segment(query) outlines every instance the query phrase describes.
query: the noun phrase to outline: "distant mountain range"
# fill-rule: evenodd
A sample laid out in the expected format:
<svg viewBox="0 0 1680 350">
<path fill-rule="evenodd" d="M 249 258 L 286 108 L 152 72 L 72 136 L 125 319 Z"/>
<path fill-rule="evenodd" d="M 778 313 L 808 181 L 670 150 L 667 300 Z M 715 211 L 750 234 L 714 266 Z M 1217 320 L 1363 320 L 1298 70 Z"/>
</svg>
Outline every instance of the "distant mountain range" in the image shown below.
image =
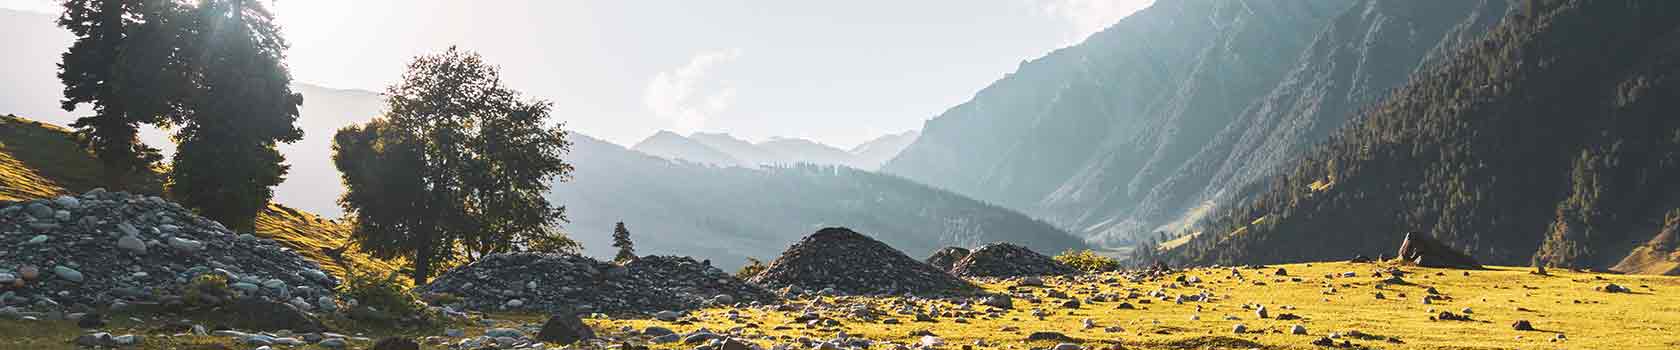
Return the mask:
<svg viewBox="0 0 1680 350">
<path fill-rule="evenodd" d="M 817 164 L 822 165 L 841 165 L 866 170 L 874 170 L 889 159 L 895 156 L 920 135 L 915 131 L 886 135 L 859 145 L 851 150 L 845 150 L 805 139 L 793 138 L 773 138 L 762 142 L 754 143 L 723 133 L 696 133 L 685 137 L 669 131 L 660 131 L 630 148 L 637 151 L 669 159 L 681 160 L 718 166 L 736 166 L 752 168 L 769 165 Z"/>
<path fill-rule="evenodd" d="M 1508 13 L 1510 4 L 1495 0 L 1428 2 L 1397 0 L 1318 0 L 1262 2 L 1222 1 L 1160 1 L 1080 43 L 1023 63 L 1017 70 L 978 92 L 974 97 L 927 122 L 921 137 L 881 170 L 1036 215 L 1107 247 L 1129 245 L 1150 238 L 1184 233 L 1211 213 L 1248 195 L 1283 164 L 1351 119 L 1354 111 L 1404 83 L 1407 75 L 1430 65 L 1461 44 L 1479 37 Z"/>
</svg>

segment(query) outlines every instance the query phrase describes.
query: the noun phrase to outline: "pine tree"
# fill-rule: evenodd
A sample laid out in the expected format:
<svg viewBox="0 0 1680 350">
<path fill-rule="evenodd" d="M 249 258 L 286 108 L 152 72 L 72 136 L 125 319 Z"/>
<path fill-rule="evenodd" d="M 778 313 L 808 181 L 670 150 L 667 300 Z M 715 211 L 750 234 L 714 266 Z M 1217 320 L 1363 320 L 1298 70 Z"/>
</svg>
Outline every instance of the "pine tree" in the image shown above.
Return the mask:
<svg viewBox="0 0 1680 350">
<path fill-rule="evenodd" d="M 634 252 L 633 243 L 630 237 L 630 233 L 626 228 L 623 222 L 618 222 L 615 227 L 612 237 L 613 242 L 611 246 L 619 249 L 613 261 L 622 262 L 634 261 L 637 257 Z"/>
<path fill-rule="evenodd" d="M 498 67 L 485 63 L 480 55 L 452 47 L 442 53 L 415 58 L 400 82 L 386 90 L 386 116 L 363 125 L 343 128 L 335 136 L 333 159 L 348 190 L 338 202 L 357 223 L 351 238 L 378 258 L 408 257 L 412 265 L 411 276 L 418 284 L 427 281 L 438 269 L 462 258 L 474 259 L 486 254 L 523 249 L 576 251 L 578 245 L 555 228 L 564 221 L 564 207 L 553 206 L 544 196 L 555 179 L 565 180 L 572 168 L 561 159 L 570 145 L 560 124 L 551 120 L 548 101 L 522 99 L 518 92 L 502 85 Z"/>
<path fill-rule="evenodd" d="M 276 147 L 279 142 L 291 143 L 301 139 L 303 133 L 295 125 L 302 96 L 290 89 L 291 78 L 283 62 L 288 45 L 281 36 L 272 16 L 259 2 L 242 0 L 213 0 L 203 2 L 196 10 L 195 24 L 203 47 L 197 51 L 194 66 L 199 88 L 187 105 L 190 112 L 176 121 L 175 138 L 179 144 L 172 163 L 169 191 L 176 200 L 207 217 L 221 222 L 236 230 L 252 230 L 255 217 L 272 197 L 272 187 L 283 181 L 288 168 Z"/>
<path fill-rule="evenodd" d="M 178 104 L 191 86 L 186 71 L 187 57 L 179 54 L 187 44 L 188 28 L 182 25 L 186 7 L 174 0 L 71 0 L 62 2 L 64 11 L 56 22 L 71 32 L 77 39 L 62 56 L 58 76 L 64 86 L 61 108 L 74 112 L 80 104 L 91 104 L 93 114 L 79 118 L 72 124 L 85 147 L 92 151 L 104 166 L 104 181 L 116 188 L 127 188 L 126 178 L 151 171 L 149 167 L 162 159 L 159 151 L 140 142 L 137 137 L 140 125 L 161 123 L 179 115 Z"/>
</svg>

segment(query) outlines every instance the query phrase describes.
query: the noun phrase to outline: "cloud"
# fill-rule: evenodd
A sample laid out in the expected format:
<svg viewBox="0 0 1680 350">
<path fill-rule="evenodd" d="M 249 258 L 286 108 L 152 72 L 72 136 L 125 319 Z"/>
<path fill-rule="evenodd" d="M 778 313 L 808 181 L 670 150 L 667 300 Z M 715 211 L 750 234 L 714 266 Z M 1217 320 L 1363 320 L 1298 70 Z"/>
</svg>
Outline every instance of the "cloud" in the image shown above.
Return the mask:
<svg viewBox="0 0 1680 350">
<path fill-rule="evenodd" d="M 712 73 L 716 66 L 734 61 L 742 55 L 742 49 L 736 49 L 702 52 L 696 55 L 685 65 L 669 71 L 660 72 L 650 82 L 644 94 L 643 102 L 656 116 L 670 122 L 672 130 L 683 133 L 692 132 L 702 127 L 710 117 L 727 109 L 733 104 L 737 91 L 730 83 L 715 78 Z"/>
<path fill-rule="evenodd" d="M 1068 33 L 1066 38 L 1067 44 L 1075 44 L 1119 21 L 1119 20 L 1151 5 L 1155 0 L 1031 0 L 1037 2 L 1039 10 L 1045 15 L 1066 22 Z"/>
</svg>

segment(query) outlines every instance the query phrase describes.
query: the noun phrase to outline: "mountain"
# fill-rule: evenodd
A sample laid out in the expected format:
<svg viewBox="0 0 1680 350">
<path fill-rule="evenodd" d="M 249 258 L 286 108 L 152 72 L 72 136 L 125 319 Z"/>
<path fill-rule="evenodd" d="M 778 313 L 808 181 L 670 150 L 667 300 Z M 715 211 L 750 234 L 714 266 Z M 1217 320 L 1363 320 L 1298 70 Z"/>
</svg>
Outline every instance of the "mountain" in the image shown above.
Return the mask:
<svg viewBox="0 0 1680 350">
<path fill-rule="evenodd" d="M 1394 0 L 1328 0 L 1291 2 L 1163 1 L 1132 15 L 1078 44 L 1027 62 L 965 102 L 927 122 L 919 138 L 883 167 L 883 171 L 1030 213 L 1107 246 L 1129 245 L 1160 232 L 1181 232 L 1190 223 L 1249 192 L 1283 162 L 1321 140 L 1351 117 L 1352 111 L 1406 81 L 1404 77 L 1487 30 L 1509 10 L 1507 2 L 1490 0 L 1437 3 Z"/>
<path fill-rule="evenodd" d="M 681 160 L 718 166 L 748 166 L 752 165 L 719 150 L 688 138 L 669 131 L 660 131 L 631 147 L 636 151 L 672 160 Z"/>
<path fill-rule="evenodd" d="M 1680 83 L 1680 3 L 1572 0 L 1525 2 L 1521 10 L 1485 36 L 1434 67 L 1413 73 L 1407 83 L 1356 114 L 1355 120 L 1288 166 L 1282 176 L 1263 184 L 1252 200 L 1217 214 L 1204 232 L 1173 248 L 1171 255 L 1184 262 L 1251 263 L 1331 259 L 1390 253 L 1407 231 L 1429 234 L 1488 263 L 1607 268 L 1636 273 L 1680 273 L 1676 234 L 1680 225 L 1680 155 Z"/>
<path fill-rule="evenodd" d="M 1086 246 L 1078 239 L 1050 225 L 1018 213 L 899 178 L 846 167 L 811 165 L 747 167 L 719 167 L 687 162 L 673 162 L 573 132 L 573 148 L 568 159 L 576 168 L 572 181 L 555 184 L 550 199 L 566 206 L 570 222 L 564 226 L 571 236 L 584 244 L 588 253 L 605 256 L 611 253 L 610 236 L 615 222 L 626 222 L 640 254 L 680 254 L 710 257 L 718 266 L 738 267 L 750 257 L 771 259 L 783 248 L 803 235 L 824 227 L 843 226 L 871 234 L 910 255 L 921 256 L 945 246 L 971 246 L 994 241 L 1016 242 L 1048 254 Z"/>
<path fill-rule="evenodd" d="M 895 157 L 919 137 L 920 133 L 915 130 L 894 134 L 888 134 L 861 144 L 849 150 L 857 159 L 857 163 L 864 165 L 859 168 L 868 169 L 877 169 L 883 164 Z"/>
<path fill-rule="evenodd" d="M 904 148 L 916 135 L 914 131 L 883 136 L 860 145 L 852 150 L 845 150 L 806 139 L 776 137 L 762 142 L 754 143 L 723 133 L 696 132 L 686 137 L 667 131 L 661 131 L 635 145 L 632 149 L 661 157 L 722 166 L 740 166 L 752 168 L 767 165 L 791 165 L 805 163 L 823 165 L 840 165 L 867 170 L 874 170 Z"/>
</svg>

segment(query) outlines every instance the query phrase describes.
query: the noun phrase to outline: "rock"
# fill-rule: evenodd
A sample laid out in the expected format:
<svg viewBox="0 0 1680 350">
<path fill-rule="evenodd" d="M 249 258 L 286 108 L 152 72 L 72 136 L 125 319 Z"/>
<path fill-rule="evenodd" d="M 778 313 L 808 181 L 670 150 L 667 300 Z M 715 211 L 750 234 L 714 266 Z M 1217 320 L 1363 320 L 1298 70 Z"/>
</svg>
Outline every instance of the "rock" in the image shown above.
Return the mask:
<svg viewBox="0 0 1680 350">
<path fill-rule="evenodd" d="M 984 305 L 990 306 L 1003 309 L 1011 309 L 1013 306 L 1012 297 L 1001 294 L 995 294 L 993 295 L 989 295 L 983 298 L 982 303 Z"/>
<path fill-rule="evenodd" d="M 46 204 L 38 201 L 35 202 L 32 202 L 25 206 L 25 212 L 36 219 L 42 220 L 53 219 L 56 211 Z"/>
<path fill-rule="evenodd" d="M 516 329 L 508 328 L 492 328 L 485 331 L 485 336 L 493 338 L 501 338 L 505 337 L 510 338 L 524 338 L 524 333 Z"/>
<path fill-rule="evenodd" d="M 465 336 L 464 330 L 460 329 L 446 329 L 444 333 L 446 337 L 456 338 Z"/>
<path fill-rule="evenodd" d="M 752 347 L 746 343 L 732 338 L 724 340 L 717 348 L 719 350 L 752 350 Z"/>
<path fill-rule="evenodd" d="M 80 272 L 74 269 L 60 265 L 61 266 L 55 266 L 53 270 L 54 275 L 62 279 L 77 283 L 82 283 L 84 280 L 84 275 Z"/>
<path fill-rule="evenodd" d="M 670 322 L 674 322 L 678 320 L 681 315 L 674 311 L 665 310 L 667 311 L 661 311 L 655 314 L 653 317 L 661 321 Z"/>
<path fill-rule="evenodd" d="M 1076 344 L 1070 343 L 1061 343 L 1052 348 L 1052 350 L 1083 350 L 1082 346 Z"/>
<path fill-rule="evenodd" d="M 677 342 L 681 340 L 682 336 L 676 333 L 653 337 L 648 341 L 655 344 L 664 344 Z"/>
<path fill-rule="evenodd" d="M 200 241 L 185 239 L 178 237 L 171 237 L 166 240 L 168 245 L 172 248 L 180 252 L 193 253 L 203 249 L 204 244 Z"/>
<path fill-rule="evenodd" d="M 84 329 L 92 329 L 104 327 L 106 324 L 102 314 L 90 312 L 82 315 L 77 319 L 77 327 Z"/>
<path fill-rule="evenodd" d="M 345 339 L 341 338 L 329 338 L 316 343 L 319 347 L 331 349 L 342 349 L 347 347 L 348 343 Z"/>
<path fill-rule="evenodd" d="M 507 301 L 504 305 L 505 308 L 512 309 L 516 309 L 520 308 L 524 306 L 524 301 L 520 299 L 512 299 Z"/>
<path fill-rule="evenodd" d="M 111 338 L 111 344 L 120 347 L 138 345 L 141 341 L 141 337 L 136 335 L 126 334 L 125 335 L 117 336 Z"/>
<path fill-rule="evenodd" d="M 1518 320 L 1513 323 L 1512 326 L 1513 329 L 1519 331 L 1534 331 L 1535 329 L 1529 321 L 1525 320 Z"/>
<path fill-rule="evenodd" d="M 1607 293 L 1631 293 L 1632 291 L 1627 288 L 1613 283 L 1609 283 L 1599 289 Z"/>
<path fill-rule="evenodd" d="M 16 281 L 20 281 L 20 277 L 17 276 L 11 273 L 0 272 L 0 287 L 11 284 Z M 4 300 L 0 300 L 0 304 L 4 304 Z"/>
<path fill-rule="evenodd" d="M 950 270 L 951 274 L 964 277 L 1008 277 L 1076 274 L 1077 270 L 1022 246 L 1008 243 L 991 243 L 978 248 L 954 264 Z"/>
<path fill-rule="evenodd" d="M 1408 233 L 1402 243 L 1397 256 L 1402 261 L 1423 267 L 1476 269 L 1481 267 L 1477 261 L 1468 255 L 1445 244 L 1425 234 L 1419 233 Z"/>
<path fill-rule="evenodd" d="M 667 328 L 655 326 L 651 326 L 642 331 L 642 335 L 654 337 L 658 337 L 673 334 L 675 334 L 675 332 Z"/>
<path fill-rule="evenodd" d="M 420 345 L 412 340 L 396 337 L 387 337 L 377 341 L 369 350 L 420 350 Z"/>
<path fill-rule="evenodd" d="M 46 235 L 36 235 L 31 238 L 23 243 L 23 245 L 36 245 L 44 243 L 48 241 L 50 237 Z"/>
<path fill-rule="evenodd" d="M 100 347 L 112 345 L 113 341 L 111 336 L 109 333 L 99 332 L 100 333 L 85 334 L 77 337 L 74 341 L 76 345 L 87 347 Z"/>
<path fill-rule="evenodd" d="M 956 262 L 970 254 L 970 250 L 959 247 L 947 247 L 936 251 L 924 261 L 940 270 L 949 271 L 952 269 Z"/>
<path fill-rule="evenodd" d="M 686 344 L 699 344 L 715 339 L 723 337 L 714 333 L 701 331 L 690 334 L 682 338 L 682 342 Z"/>
<path fill-rule="evenodd" d="M 569 254 L 509 253 L 489 255 L 471 264 L 450 270 L 417 290 L 424 295 L 448 294 L 459 297 L 457 308 L 469 310 L 498 311 L 508 306 L 509 299 L 519 299 L 519 310 L 546 313 L 581 312 L 652 314 L 662 311 L 685 311 L 705 306 L 714 296 L 728 294 L 738 303 L 766 303 L 780 300 L 775 294 L 726 274 L 710 274 L 714 268 L 689 257 L 645 256 L 620 266 L 581 255 Z M 606 278 L 617 267 L 625 270 L 625 276 Z M 533 282 L 546 288 L 532 292 L 525 286 Z M 520 281 L 510 285 L 505 281 Z"/>
<path fill-rule="evenodd" d="M 321 322 L 307 313 L 289 304 L 249 297 L 238 299 L 223 308 L 224 312 L 237 315 L 262 315 L 262 317 L 238 317 L 229 325 L 236 328 L 262 331 L 287 330 L 298 332 L 320 332 L 326 330 Z"/>
<path fill-rule="evenodd" d="M 944 344 L 944 342 L 941 338 L 930 335 L 926 335 L 921 337 L 918 341 L 918 345 L 924 348 L 931 348 L 938 347 Z"/>
<path fill-rule="evenodd" d="M 325 312 L 335 312 L 338 310 L 338 306 L 335 300 L 330 296 L 322 296 L 316 299 L 316 307 Z"/>
<path fill-rule="evenodd" d="M 716 304 L 727 305 L 735 303 L 735 299 L 730 295 L 726 294 L 721 294 L 716 296 L 712 299 Z"/>
<path fill-rule="evenodd" d="M 911 258 L 884 243 L 849 229 L 836 227 L 822 229 L 800 240 L 769 264 L 764 271 L 750 278 L 749 282 L 771 289 L 794 287 L 811 290 L 832 288 L 838 294 L 850 295 L 911 294 L 921 296 L 968 294 L 978 288 L 939 269 Z"/>
<path fill-rule="evenodd" d="M 1233 333 L 1239 334 L 1246 333 L 1248 328 L 1244 325 L 1240 324 L 1236 324 L 1233 328 Z"/>
<path fill-rule="evenodd" d="M 1068 342 L 1073 342 L 1076 340 L 1060 332 L 1046 331 L 1041 331 L 1037 332 L 1033 332 L 1026 337 L 1026 341 L 1045 341 Z"/>
<path fill-rule="evenodd" d="M 1279 268 L 1275 270 L 1274 275 L 1279 276 L 1288 276 L 1288 275 L 1287 271 L 1283 268 Z"/>
<path fill-rule="evenodd" d="M 1269 318 L 1269 315 L 1266 306 L 1259 306 L 1255 311 L 1256 317 L 1262 319 Z"/>
<path fill-rule="evenodd" d="M 1022 286 L 1041 287 L 1045 287 L 1045 282 L 1041 277 L 1035 276 L 1025 276 L 1027 277 L 1022 277 L 1018 284 L 1018 285 Z"/>
<path fill-rule="evenodd" d="M 554 314 L 543 325 L 537 337 L 538 340 L 565 345 L 571 344 L 581 340 L 591 339 L 595 337 L 594 331 L 577 316 L 570 314 Z"/>
<path fill-rule="evenodd" d="M 1298 335 L 1304 335 L 1308 334 L 1307 329 L 1302 325 L 1298 324 L 1291 327 L 1291 334 Z"/>
<path fill-rule="evenodd" d="M 120 249 L 143 255 L 146 254 L 147 248 L 146 243 L 137 237 L 132 235 L 125 235 L 117 240 L 116 246 Z"/>
<path fill-rule="evenodd" d="M 1078 299 L 1070 299 L 1063 302 L 1061 305 L 1062 308 L 1075 309 L 1080 308 L 1081 304 Z"/>
</svg>

